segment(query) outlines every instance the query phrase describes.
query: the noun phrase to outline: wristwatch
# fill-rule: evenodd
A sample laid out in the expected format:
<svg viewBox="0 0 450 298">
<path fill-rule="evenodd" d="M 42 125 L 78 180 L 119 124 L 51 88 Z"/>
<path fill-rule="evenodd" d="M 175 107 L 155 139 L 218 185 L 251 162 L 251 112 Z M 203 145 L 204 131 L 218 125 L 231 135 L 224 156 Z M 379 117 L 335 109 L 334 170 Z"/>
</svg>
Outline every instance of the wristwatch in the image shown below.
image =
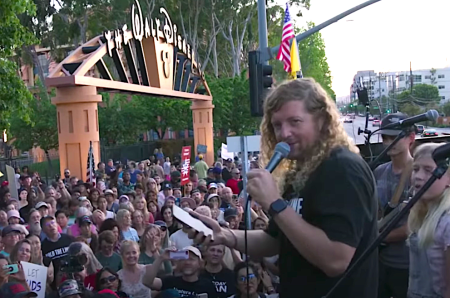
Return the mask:
<svg viewBox="0 0 450 298">
<path fill-rule="evenodd" d="M 286 201 L 280 198 L 273 202 L 270 206 L 268 212 L 271 217 L 273 217 L 286 209 L 288 205 L 287 205 Z"/>
</svg>

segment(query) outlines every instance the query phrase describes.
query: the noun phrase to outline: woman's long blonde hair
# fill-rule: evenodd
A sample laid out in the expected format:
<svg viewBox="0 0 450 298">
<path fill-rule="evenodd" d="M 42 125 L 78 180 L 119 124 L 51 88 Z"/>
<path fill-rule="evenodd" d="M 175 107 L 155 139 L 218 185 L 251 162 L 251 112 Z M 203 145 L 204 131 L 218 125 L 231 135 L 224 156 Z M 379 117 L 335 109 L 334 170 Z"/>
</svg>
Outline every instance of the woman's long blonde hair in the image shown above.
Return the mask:
<svg viewBox="0 0 450 298">
<path fill-rule="evenodd" d="M 435 231 L 440 219 L 443 214 L 450 211 L 450 190 L 448 187 L 441 195 L 440 197 L 430 201 L 419 200 L 413 207 L 408 218 L 408 226 L 411 233 L 417 233 L 419 241 L 419 245 L 422 247 L 426 247 L 433 243 Z M 432 157 L 432 154 L 435 149 L 443 145 L 445 143 L 427 143 L 418 146 L 414 152 L 414 161 L 424 157 Z M 449 175 L 449 171 L 444 175 Z"/>
<path fill-rule="evenodd" d="M 298 192 L 303 188 L 306 181 L 312 173 L 324 159 L 328 157 L 332 149 L 339 146 L 348 148 L 352 152 L 359 153 L 359 150 L 350 138 L 345 131 L 341 122 L 339 113 L 334 102 L 327 94 L 323 88 L 311 78 L 304 78 L 285 82 L 272 91 L 265 100 L 264 107 L 264 115 L 261 125 L 261 143 L 262 163 L 266 165 L 274 151 L 277 141 L 271 121 L 272 116 L 276 112 L 286 103 L 292 101 L 303 101 L 306 109 L 308 113 L 312 114 L 317 121 L 322 121 L 323 125 L 320 131 L 316 131 L 320 136 L 318 141 L 311 150 L 315 154 L 312 156 L 307 156 L 301 161 L 285 159 L 277 168 L 274 172 L 274 176 L 277 180 L 280 191 L 285 192 L 285 186 L 292 184 L 294 191 Z"/>
</svg>

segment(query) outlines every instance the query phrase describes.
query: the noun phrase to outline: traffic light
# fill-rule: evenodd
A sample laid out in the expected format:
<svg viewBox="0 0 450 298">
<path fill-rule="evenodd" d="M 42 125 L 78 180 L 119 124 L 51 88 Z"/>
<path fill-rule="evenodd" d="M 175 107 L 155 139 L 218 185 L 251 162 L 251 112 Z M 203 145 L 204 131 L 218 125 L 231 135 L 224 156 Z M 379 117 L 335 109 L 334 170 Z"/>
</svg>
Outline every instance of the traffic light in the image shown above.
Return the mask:
<svg viewBox="0 0 450 298">
<path fill-rule="evenodd" d="M 248 56 L 249 60 L 249 74 L 250 94 L 251 116 L 255 117 L 259 117 L 263 116 L 263 102 L 269 90 L 272 86 L 273 82 L 272 73 L 272 66 L 264 64 L 260 58 L 262 54 L 258 51 L 251 51 Z"/>
<path fill-rule="evenodd" d="M 350 105 L 351 109 L 353 106 L 351 103 Z"/>
<path fill-rule="evenodd" d="M 389 108 L 387 111 L 386 109 L 386 113 L 390 113 L 390 112 Z"/>
</svg>

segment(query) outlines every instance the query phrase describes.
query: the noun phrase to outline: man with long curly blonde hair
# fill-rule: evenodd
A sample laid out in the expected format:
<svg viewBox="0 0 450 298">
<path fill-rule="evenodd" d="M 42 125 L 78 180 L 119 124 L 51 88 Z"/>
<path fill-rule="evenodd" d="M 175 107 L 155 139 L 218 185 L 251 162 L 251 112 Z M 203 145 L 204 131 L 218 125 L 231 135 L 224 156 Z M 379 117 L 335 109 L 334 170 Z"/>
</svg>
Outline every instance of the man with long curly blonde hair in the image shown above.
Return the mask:
<svg viewBox="0 0 450 298">
<path fill-rule="evenodd" d="M 244 232 L 220 228 L 218 224 L 204 217 L 198 217 L 213 228 L 214 244 L 221 243 L 243 252 L 247 241 L 249 256 L 254 257 L 266 257 L 279 254 L 280 282 L 279 297 L 322 297 L 328 292 L 348 267 L 370 244 L 377 237 L 377 203 L 374 179 L 369 167 L 359 155 L 357 148 L 348 137 L 339 119 L 339 114 L 334 103 L 319 84 L 312 79 L 298 79 L 281 84 L 269 94 L 264 103 L 264 115 L 261 126 L 261 150 L 263 163 L 267 163 L 278 142 L 286 142 L 290 147 L 288 158 L 281 163 L 272 175 L 265 169 L 253 169 L 248 175 L 247 193 L 272 216 L 267 231 L 258 230 L 249 231 L 245 242 Z M 338 288 L 333 297 L 375 298 L 377 294 L 378 271 L 377 254 L 375 253 Z M 200 232 L 192 236 L 198 242 L 207 244 L 210 239 Z"/>
</svg>

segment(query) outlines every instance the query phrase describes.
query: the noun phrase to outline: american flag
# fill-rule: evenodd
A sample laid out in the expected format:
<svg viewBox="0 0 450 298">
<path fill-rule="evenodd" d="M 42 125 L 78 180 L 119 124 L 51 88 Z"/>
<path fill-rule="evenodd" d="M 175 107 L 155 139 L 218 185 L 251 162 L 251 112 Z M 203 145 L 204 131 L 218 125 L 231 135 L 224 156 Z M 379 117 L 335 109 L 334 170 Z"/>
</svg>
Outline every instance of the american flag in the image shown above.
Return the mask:
<svg viewBox="0 0 450 298">
<path fill-rule="evenodd" d="M 294 29 L 294 27 L 292 23 L 289 11 L 288 3 L 286 3 L 286 6 L 284 22 L 282 34 L 282 38 L 281 43 L 277 57 L 277 59 L 284 62 L 284 69 L 285 71 L 290 73 L 291 68 L 290 45 L 290 39 L 295 38 Z"/>
<path fill-rule="evenodd" d="M 87 175 L 86 182 L 88 183 L 92 183 L 95 188 L 96 181 L 95 172 L 95 164 L 93 150 L 92 142 L 91 140 L 88 154 L 87 165 Z"/>
</svg>

